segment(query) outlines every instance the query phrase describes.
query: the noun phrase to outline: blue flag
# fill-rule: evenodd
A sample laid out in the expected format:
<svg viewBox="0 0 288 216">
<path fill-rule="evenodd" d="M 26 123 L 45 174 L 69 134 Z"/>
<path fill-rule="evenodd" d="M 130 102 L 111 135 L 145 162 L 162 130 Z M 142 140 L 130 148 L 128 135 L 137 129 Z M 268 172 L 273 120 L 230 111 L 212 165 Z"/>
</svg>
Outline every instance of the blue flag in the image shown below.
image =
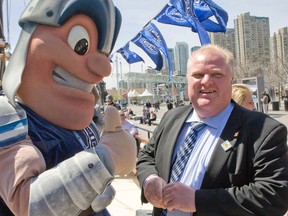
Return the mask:
<svg viewBox="0 0 288 216">
<path fill-rule="evenodd" d="M 200 43 L 203 45 L 208 44 L 210 43 L 210 39 L 208 34 L 204 28 L 201 24 L 196 15 L 194 11 L 193 0 L 188 1 L 186 0 L 170 0 L 170 2 L 179 12 L 191 25 L 192 31 L 197 32 L 200 40 Z"/>
<path fill-rule="evenodd" d="M 131 41 L 147 53 L 147 54 L 155 64 L 156 66 L 155 70 L 161 71 L 160 70 L 162 69 L 163 65 L 163 60 L 160 52 L 159 49 L 146 38 L 144 37 L 143 36 L 142 32 L 141 32 L 137 34 Z"/>
<path fill-rule="evenodd" d="M 210 39 L 206 31 L 215 32 L 225 32 L 228 19 L 228 14 L 220 7 L 211 0 L 170 0 L 170 5 L 166 5 L 164 8 L 154 19 L 162 23 L 170 24 L 187 27 L 191 27 L 192 31 L 197 32 L 202 45 L 210 43 Z M 213 16 L 215 17 L 218 23 L 215 22 L 209 19 Z"/>
<path fill-rule="evenodd" d="M 228 20 L 228 15 L 226 11 L 212 1 L 210 0 L 198 0 L 193 3 L 194 8 L 196 16 L 197 16 L 200 21 L 202 25 L 207 31 L 214 32 L 225 32 Z M 214 15 L 218 23 L 208 19 Z"/>
<path fill-rule="evenodd" d="M 228 14 L 220 7 L 213 2 L 209 0 L 198 0 L 192 2 L 193 6 L 189 6 L 188 12 L 190 13 L 194 13 L 203 27 L 206 31 L 215 32 L 225 32 L 228 19 Z M 164 8 L 159 14 L 155 16 L 155 20 L 162 23 L 176 25 L 178 26 L 191 27 L 193 32 L 197 32 L 195 25 L 191 25 L 191 23 L 186 19 L 184 17 L 173 5 L 169 5 L 167 4 Z M 218 23 L 215 22 L 209 19 L 213 16 L 217 19 Z M 193 8 L 195 12 L 192 12 Z M 180 6 L 183 7 L 183 4 Z"/>
<path fill-rule="evenodd" d="M 134 52 L 130 50 L 129 49 L 129 41 L 125 46 L 117 50 L 116 52 L 120 53 L 127 62 L 128 63 L 130 64 L 142 61 L 142 62 L 146 63 L 145 62 L 139 55 Z"/>
<path fill-rule="evenodd" d="M 164 39 L 158 28 L 152 23 L 150 21 L 150 23 L 146 25 L 140 33 L 133 39 L 132 40 L 136 45 L 143 49 L 152 60 L 157 65 L 156 70 L 161 70 L 163 66 L 163 60 L 161 54 L 159 50 L 164 54 L 167 59 L 168 64 L 169 68 L 169 79 L 171 79 L 172 75 L 172 66 L 171 59 L 169 55 L 168 48 Z"/>
<path fill-rule="evenodd" d="M 181 13 L 174 7 L 169 5 L 166 5 L 160 13 L 154 17 L 155 20 L 161 23 L 176 25 L 178 26 L 191 27 L 191 23 L 189 23 L 187 19 L 185 19 Z"/>
</svg>

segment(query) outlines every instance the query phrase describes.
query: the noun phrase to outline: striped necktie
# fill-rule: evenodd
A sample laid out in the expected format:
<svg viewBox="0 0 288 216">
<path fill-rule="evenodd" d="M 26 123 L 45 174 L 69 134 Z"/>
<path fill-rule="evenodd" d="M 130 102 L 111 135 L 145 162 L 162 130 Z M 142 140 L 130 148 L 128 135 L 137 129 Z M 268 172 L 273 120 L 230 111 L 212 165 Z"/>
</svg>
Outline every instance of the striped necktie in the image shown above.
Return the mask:
<svg viewBox="0 0 288 216">
<path fill-rule="evenodd" d="M 180 177 L 185 167 L 197 140 L 197 136 L 199 131 L 204 128 L 205 124 L 206 123 L 200 122 L 196 122 L 191 126 L 191 130 L 185 138 L 184 142 L 180 147 L 177 153 L 176 161 L 173 165 L 171 173 L 170 182 L 175 182 L 179 181 L 179 177 Z M 167 213 L 167 209 L 164 209 L 160 214 L 161 216 L 165 216 Z"/>
<path fill-rule="evenodd" d="M 177 182 L 185 167 L 192 151 L 195 145 L 197 138 L 197 136 L 198 132 L 206 125 L 202 122 L 195 122 L 191 127 L 191 129 L 187 136 L 186 137 L 183 144 L 180 147 L 177 153 L 177 155 L 175 163 L 173 165 L 170 180 L 170 182 Z"/>
</svg>

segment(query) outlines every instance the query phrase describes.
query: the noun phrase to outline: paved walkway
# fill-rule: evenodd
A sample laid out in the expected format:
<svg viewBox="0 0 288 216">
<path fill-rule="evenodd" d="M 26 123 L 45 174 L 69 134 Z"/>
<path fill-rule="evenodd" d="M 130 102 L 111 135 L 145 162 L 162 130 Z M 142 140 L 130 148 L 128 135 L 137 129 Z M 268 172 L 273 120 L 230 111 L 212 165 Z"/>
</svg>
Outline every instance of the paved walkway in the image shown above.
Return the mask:
<svg viewBox="0 0 288 216">
<path fill-rule="evenodd" d="M 112 216 L 133 216 L 137 215 L 138 216 L 151 215 L 152 206 L 149 204 L 141 204 L 140 197 L 140 190 L 137 179 L 133 173 L 125 177 L 119 177 L 121 176 L 116 177 L 112 184 L 116 191 L 116 195 L 110 206 L 107 208 Z M 284 104 L 282 103 L 279 111 L 272 111 L 272 105 L 270 105 L 268 114 L 288 127 L 288 111 L 284 111 Z M 156 117 L 161 118 L 167 110 L 166 105 L 162 104 L 158 113 Z M 129 106 L 137 115 L 141 115 L 143 107 L 141 106 Z M 139 124 L 139 121 L 132 121 L 137 125 L 145 129 L 153 131 L 156 126 L 151 126 Z M 147 132 L 140 130 L 140 136 L 148 138 Z"/>
</svg>

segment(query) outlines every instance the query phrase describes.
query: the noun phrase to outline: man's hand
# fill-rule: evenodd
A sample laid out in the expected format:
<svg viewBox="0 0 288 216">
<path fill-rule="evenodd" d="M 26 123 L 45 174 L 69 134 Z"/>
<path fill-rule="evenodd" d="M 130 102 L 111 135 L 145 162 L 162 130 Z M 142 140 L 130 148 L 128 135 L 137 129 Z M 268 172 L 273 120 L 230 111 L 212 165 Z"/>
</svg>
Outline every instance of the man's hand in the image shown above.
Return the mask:
<svg viewBox="0 0 288 216">
<path fill-rule="evenodd" d="M 194 212 L 196 211 L 195 200 L 195 190 L 184 184 L 179 182 L 168 184 L 164 187 L 163 193 L 163 198 L 165 207 L 170 211 L 176 209 L 180 210 L 184 212 Z"/>
<path fill-rule="evenodd" d="M 154 207 L 161 208 L 166 208 L 163 201 L 163 194 L 162 192 L 165 186 L 166 186 L 166 182 L 161 178 L 160 177 L 155 175 L 152 175 L 146 178 L 148 179 L 145 180 L 144 189 L 144 194 L 146 198 Z"/>
</svg>

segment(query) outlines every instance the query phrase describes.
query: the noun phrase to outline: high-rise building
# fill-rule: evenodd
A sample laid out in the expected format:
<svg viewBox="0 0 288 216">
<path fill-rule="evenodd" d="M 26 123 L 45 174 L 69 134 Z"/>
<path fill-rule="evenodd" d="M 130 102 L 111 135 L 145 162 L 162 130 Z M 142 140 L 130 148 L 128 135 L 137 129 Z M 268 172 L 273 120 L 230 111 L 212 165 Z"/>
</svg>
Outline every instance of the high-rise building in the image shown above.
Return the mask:
<svg viewBox="0 0 288 216">
<path fill-rule="evenodd" d="M 202 47 L 200 46 L 193 46 L 192 48 L 191 46 L 190 53 L 190 54 L 195 51 L 196 51 Z"/>
<path fill-rule="evenodd" d="M 185 42 L 176 42 L 175 49 L 174 48 L 175 64 L 175 68 L 176 74 L 174 75 L 182 76 L 186 76 L 187 70 L 187 62 L 189 55 L 189 51 L 188 44 Z"/>
<path fill-rule="evenodd" d="M 272 37 L 270 38 L 271 64 L 276 66 L 277 68 L 282 70 L 287 67 L 288 57 L 288 28 L 286 27 L 279 29 L 277 33 L 274 33 Z"/>
<path fill-rule="evenodd" d="M 172 69 L 172 71 L 175 71 L 175 62 L 174 49 L 172 48 L 168 48 L 168 52 L 171 59 Z"/>
<path fill-rule="evenodd" d="M 270 36 L 269 21 L 269 17 L 262 17 L 250 16 L 250 12 L 239 15 L 234 21 L 235 34 L 236 52 L 236 59 L 238 64 L 246 66 L 253 66 L 260 65 L 262 66 L 270 62 L 270 53 L 269 40 Z"/>
<path fill-rule="evenodd" d="M 161 53 L 163 60 L 163 67 L 161 71 L 162 74 L 164 75 L 168 75 L 169 73 L 169 68 L 168 61 L 166 57 L 166 56 Z M 168 48 L 168 53 L 171 61 L 172 69 L 172 74 L 175 70 L 175 66 L 174 53 L 174 49 L 172 48 Z"/>
<path fill-rule="evenodd" d="M 271 56 L 270 54 L 271 64 L 271 70 L 279 76 L 277 77 L 281 77 L 281 81 L 286 81 L 284 82 L 288 83 L 288 79 L 287 75 L 288 69 L 287 71 L 288 61 L 288 33 L 287 26 L 283 28 L 279 29 L 277 33 L 274 33 L 272 37 L 270 39 L 270 48 Z M 287 83 L 285 88 L 286 90 L 287 88 Z"/>
<path fill-rule="evenodd" d="M 211 44 L 216 44 L 222 47 L 227 49 L 231 52 L 232 52 L 235 58 L 236 58 L 236 53 L 235 46 L 236 48 L 235 41 L 235 32 L 234 28 L 227 28 L 226 32 L 225 33 L 221 32 L 215 33 L 209 32 L 209 35 L 211 40 Z"/>
</svg>

